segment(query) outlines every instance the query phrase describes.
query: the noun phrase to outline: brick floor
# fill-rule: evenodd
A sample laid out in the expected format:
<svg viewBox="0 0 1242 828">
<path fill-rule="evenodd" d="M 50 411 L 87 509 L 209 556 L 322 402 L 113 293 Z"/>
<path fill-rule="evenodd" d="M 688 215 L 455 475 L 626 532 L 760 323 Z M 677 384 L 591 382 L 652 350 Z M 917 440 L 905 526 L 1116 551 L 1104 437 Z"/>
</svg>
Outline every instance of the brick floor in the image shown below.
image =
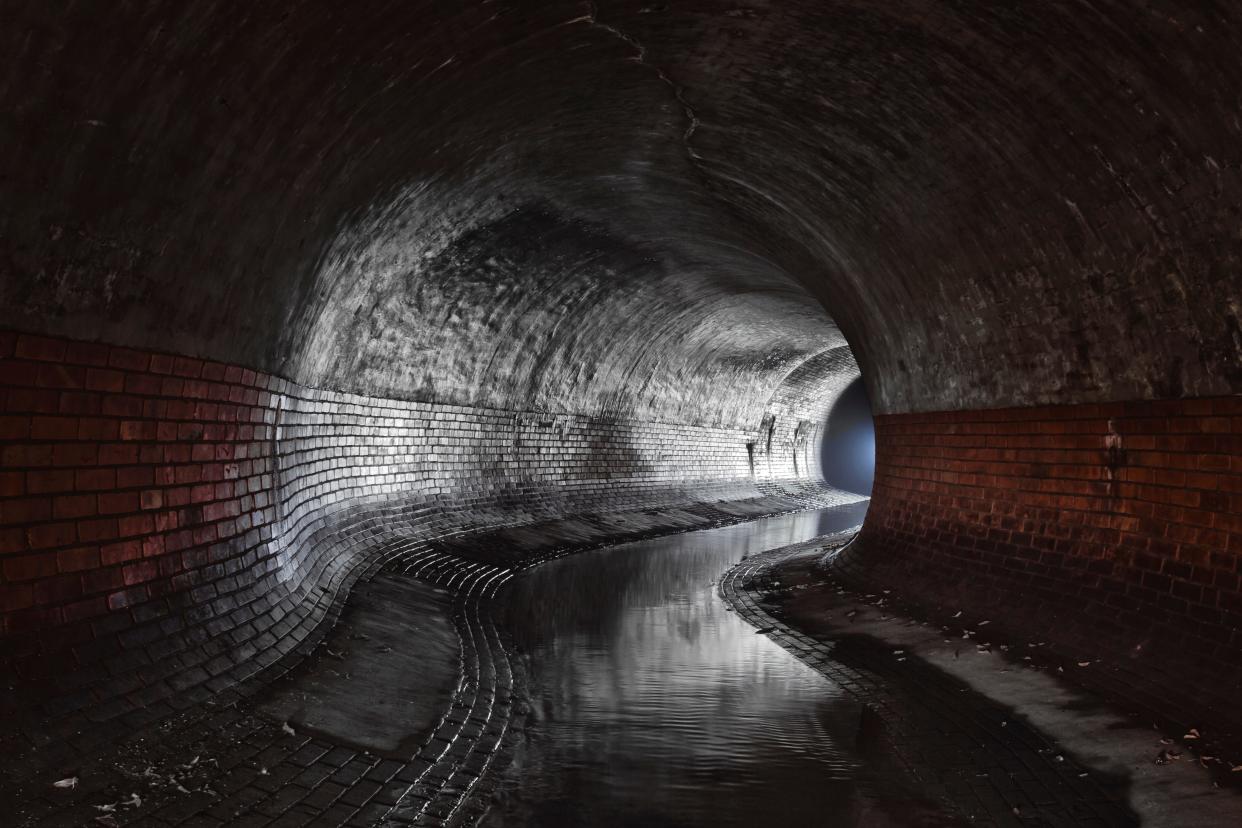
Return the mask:
<svg viewBox="0 0 1242 828">
<path fill-rule="evenodd" d="M 1083 766 L 1023 720 L 960 681 L 914 657 L 895 660 L 890 645 L 869 636 L 843 635 L 823 640 L 792 627 L 780 616 L 778 564 L 791 553 L 786 549 L 750 557 L 721 579 L 720 593 L 739 614 L 794 655 L 860 700 L 874 715 L 876 735 L 896 763 L 932 797 L 961 814 L 972 825 L 1000 828 L 1036 825 L 1134 826 L 1139 820 L 1126 804 L 1122 780 L 1111 779 Z"/>
</svg>

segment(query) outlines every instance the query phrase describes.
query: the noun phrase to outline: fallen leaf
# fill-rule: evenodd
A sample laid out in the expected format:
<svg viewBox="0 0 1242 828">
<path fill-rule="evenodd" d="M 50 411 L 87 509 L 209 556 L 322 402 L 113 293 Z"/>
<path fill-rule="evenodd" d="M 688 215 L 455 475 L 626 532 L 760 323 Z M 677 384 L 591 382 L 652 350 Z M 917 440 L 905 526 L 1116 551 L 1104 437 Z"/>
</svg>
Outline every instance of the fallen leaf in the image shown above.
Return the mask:
<svg viewBox="0 0 1242 828">
<path fill-rule="evenodd" d="M 75 789 L 78 783 L 78 777 L 77 776 L 61 779 L 53 783 L 53 787 L 60 789 Z"/>
<path fill-rule="evenodd" d="M 1179 751 L 1169 749 L 1165 749 L 1158 754 L 1155 760 L 1155 765 L 1164 765 L 1179 760 L 1181 755 Z"/>
</svg>

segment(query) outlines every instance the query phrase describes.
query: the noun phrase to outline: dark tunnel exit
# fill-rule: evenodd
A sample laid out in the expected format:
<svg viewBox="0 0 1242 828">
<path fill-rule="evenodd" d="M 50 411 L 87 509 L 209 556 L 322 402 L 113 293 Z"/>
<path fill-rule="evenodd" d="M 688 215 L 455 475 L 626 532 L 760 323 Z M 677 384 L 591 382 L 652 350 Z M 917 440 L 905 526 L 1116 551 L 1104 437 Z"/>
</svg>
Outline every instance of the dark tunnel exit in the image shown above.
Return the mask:
<svg viewBox="0 0 1242 828">
<path fill-rule="evenodd" d="M 872 410 L 864 382 L 861 377 L 848 386 L 833 406 L 826 421 L 821 449 L 821 460 L 824 478 L 832 486 L 859 494 L 870 495 L 874 480 L 875 458 L 875 436 Z"/>
</svg>

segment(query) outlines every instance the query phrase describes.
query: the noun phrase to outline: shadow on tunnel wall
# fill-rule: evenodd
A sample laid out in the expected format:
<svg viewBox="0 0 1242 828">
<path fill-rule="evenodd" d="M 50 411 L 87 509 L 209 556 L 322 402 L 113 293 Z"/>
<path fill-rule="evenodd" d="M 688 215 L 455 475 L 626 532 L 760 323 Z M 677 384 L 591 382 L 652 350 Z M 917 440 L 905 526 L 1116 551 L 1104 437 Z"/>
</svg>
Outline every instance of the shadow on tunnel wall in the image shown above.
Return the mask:
<svg viewBox="0 0 1242 828">
<path fill-rule="evenodd" d="M 851 492 L 870 496 L 873 486 L 875 470 L 875 431 L 871 406 L 864 383 L 860 377 L 850 384 L 834 404 L 825 423 L 821 451 L 821 460 L 824 479 L 832 486 Z"/>
</svg>

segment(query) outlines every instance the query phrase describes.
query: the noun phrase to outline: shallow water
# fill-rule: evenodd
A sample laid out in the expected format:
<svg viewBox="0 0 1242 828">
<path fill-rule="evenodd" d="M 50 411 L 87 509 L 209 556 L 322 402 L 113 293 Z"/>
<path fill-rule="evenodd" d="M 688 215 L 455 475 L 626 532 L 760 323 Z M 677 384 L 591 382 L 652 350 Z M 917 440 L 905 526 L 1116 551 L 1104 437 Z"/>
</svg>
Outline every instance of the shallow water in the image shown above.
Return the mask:
<svg viewBox="0 0 1242 828">
<path fill-rule="evenodd" d="M 861 709 L 846 693 L 730 612 L 715 590 L 719 577 L 744 556 L 857 525 L 866 509 L 864 503 L 629 544 L 571 556 L 537 567 L 514 582 L 507 623 L 528 665 L 533 711 L 523 746 L 508 769 L 485 824 L 496 826 L 769 825 L 885 826 L 936 824 L 916 802 L 895 809 L 894 783 L 866 766 L 854 748 Z"/>
</svg>

